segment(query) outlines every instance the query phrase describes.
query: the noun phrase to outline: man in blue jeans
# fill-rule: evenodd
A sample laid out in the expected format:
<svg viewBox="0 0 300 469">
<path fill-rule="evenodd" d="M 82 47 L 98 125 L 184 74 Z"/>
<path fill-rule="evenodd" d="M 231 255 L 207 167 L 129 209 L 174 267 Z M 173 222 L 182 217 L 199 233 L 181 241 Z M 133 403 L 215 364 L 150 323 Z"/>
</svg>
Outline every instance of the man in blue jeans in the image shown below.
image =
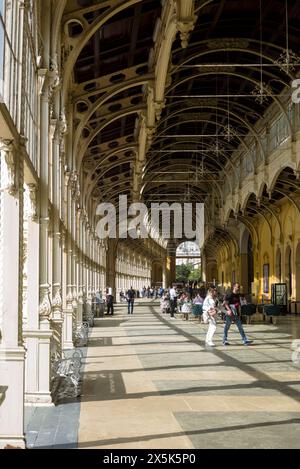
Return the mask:
<svg viewBox="0 0 300 469">
<path fill-rule="evenodd" d="M 127 292 L 126 297 L 127 295 L 128 309 L 128 314 L 133 314 L 134 302 L 135 294 L 135 290 L 131 287 Z"/>
<path fill-rule="evenodd" d="M 227 339 L 229 329 L 232 323 L 235 322 L 238 328 L 240 334 L 242 338 L 244 345 L 250 345 L 253 341 L 247 339 L 246 335 L 243 328 L 241 321 L 238 315 L 239 310 L 240 306 L 240 295 L 239 291 L 240 287 L 238 283 L 234 283 L 232 288 L 232 292 L 226 295 L 224 303 L 226 310 L 226 320 L 224 330 L 223 341 L 223 345 L 230 345 Z"/>
</svg>

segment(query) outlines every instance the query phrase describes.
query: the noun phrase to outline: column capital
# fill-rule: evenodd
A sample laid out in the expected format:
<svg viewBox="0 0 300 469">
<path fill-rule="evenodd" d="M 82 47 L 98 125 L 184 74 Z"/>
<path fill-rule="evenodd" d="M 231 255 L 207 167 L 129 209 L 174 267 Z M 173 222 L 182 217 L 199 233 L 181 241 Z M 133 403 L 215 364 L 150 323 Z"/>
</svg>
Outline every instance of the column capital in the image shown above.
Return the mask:
<svg viewBox="0 0 300 469">
<path fill-rule="evenodd" d="M 51 304 L 49 295 L 50 289 L 50 285 L 48 284 L 41 284 L 40 287 L 39 295 L 40 299 L 39 306 L 39 314 L 40 318 L 45 319 L 49 319 L 51 312 Z"/>
<path fill-rule="evenodd" d="M 74 170 L 67 173 L 68 175 L 67 183 L 70 187 L 72 198 L 75 202 L 79 202 L 80 196 L 80 190 L 79 177 L 78 172 Z"/>
<path fill-rule="evenodd" d="M 29 216 L 32 221 L 36 221 L 38 220 L 37 207 L 37 199 L 38 185 L 34 183 L 30 183 L 29 185 L 28 183 L 29 195 L 30 208 L 29 211 Z"/>
<path fill-rule="evenodd" d="M 61 289 L 61 285 L 59 284 L 54 284 L 53 287 L 52 309 L 52 316 L 55 318 L 61 317 L 62 315 L 62 304 Z"/>
<path fill-rule="evenodd" d="M 17 192 L 16 176 L 17 170 L 15 155 L 15 144 L 13 140 L 3 139 L 0 138 L 0 152 L 3 152 L 4 156 L 4 160 L 6 165 L 6 172 L 4 169 L 4 188 L 1 190 L 7 190 L 9 194 L 15 196 Z"/>
<path fill-rule="evenodd" d="M 70 285 L 67 285 L 67 295 L 66 297 L 67 309 L 72 309 L 73 307 L 73 298 L 72 289 L 72 285 L 68 284 Z"/>
</svg>

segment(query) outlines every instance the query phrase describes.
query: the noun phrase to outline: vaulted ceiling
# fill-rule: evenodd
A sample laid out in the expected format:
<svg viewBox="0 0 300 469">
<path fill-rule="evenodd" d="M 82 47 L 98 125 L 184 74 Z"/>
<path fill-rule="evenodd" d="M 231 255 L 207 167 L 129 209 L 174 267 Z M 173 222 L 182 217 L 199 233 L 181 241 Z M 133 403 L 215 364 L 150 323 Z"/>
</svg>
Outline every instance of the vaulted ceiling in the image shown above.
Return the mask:
<svg viewBox="0 0 300 469">
<path fill-rule="evenodd" d="M 246 135 L 261 145 L 254 125 L 263 120 L 266 110 L 273 104 L 280 110 L 285 100 L 283 93 L 300 70 L 298 63 L 300 28 L 300 3 L 281 0 L 193 0 L 195 23 L 184 39 L 178 33 L 172 45 L 163 103 L 156 116 L 156 123 L 151 128 L 141 177 L 140 198 L 148 204 L 154 201 L 193 201 L 213 203 L 217 211 L 221 205 L 220 190 L 223 185 L 228 183 L 228 168 L 233 167 Z M 132 199 L 135 167 L 139 150 L 139 132 L 143 119 L 147 114 L 149 88 L 155 77 L 155 68 L 158 58 L 155 49 L 158 33 L 163 34 L 164 19 L 162 15 L 166 3 L 159 0 L 127 1 L 68 0 L 64 14 L 65 33 L 71 43 L 101 17 L 116 8 L 115 12 L 89 37 L 77 58 L 72 71 L 72 93 L 74 105 L 75 147 L 83 173 L 86 195 L 100 201 L 113 201 L 122 193 Z M 298 64 L 286 64 L 288 49 L 290 62 Z M 129 7 L 118 10 L 125 2 Z M 248 216 L 252 213 L 249 205 Z"/>
</svg>

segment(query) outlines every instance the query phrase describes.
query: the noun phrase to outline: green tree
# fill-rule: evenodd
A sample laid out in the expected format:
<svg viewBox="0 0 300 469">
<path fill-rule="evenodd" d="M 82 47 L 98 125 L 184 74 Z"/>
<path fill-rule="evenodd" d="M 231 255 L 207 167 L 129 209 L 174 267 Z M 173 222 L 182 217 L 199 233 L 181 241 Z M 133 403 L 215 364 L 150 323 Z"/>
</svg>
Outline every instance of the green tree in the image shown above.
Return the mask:
<svg viewBox="0 0 300 469">
<path fill-rule="evenodd" d="M 195 267 L 197 268 L 192 268 L 191 273 L 190 271 L 189 277 L 188 279 L 192 281 L 197 281 L 201 279 L 201 268 L 199 267 Z"/>
<path fill-rule="evenodd" d="M 193 266 L 190 264 L 182 264 L 176 266 L 176 281 L 179 282 L 184 283 L 188 282 L 190 273 L 191 273 L 192 269 Z"/>
</svg>

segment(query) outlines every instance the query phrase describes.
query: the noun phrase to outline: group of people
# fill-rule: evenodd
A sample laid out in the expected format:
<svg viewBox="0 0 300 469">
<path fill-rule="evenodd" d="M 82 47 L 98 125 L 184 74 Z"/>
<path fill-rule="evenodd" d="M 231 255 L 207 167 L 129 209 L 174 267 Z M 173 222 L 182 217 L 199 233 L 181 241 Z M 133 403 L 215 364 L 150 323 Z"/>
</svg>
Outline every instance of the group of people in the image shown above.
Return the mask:
<svg viewBox="0 0 300 469">
<path fill-rule="evenodd" d="M 228 341 L 228 332 L 232 323 L 236 324 L 244 344 L 248 345 L 253 342 L 247 338 L 239 316 L 240 307 L 245 302 L 244 297 L 239 293 L 240 285 L 236 282 L 230 291 L 220 301 L 218 297 L 218 291 L 215 286 L 209 287 L 205 295 L 203 289 L 197 292 L 193 299 L 189 293 L 183 292 L 180 295 L 177 288 L 173 286 L 166 292 L 161 301 L 161 310 L 165 312 L 169 312 L 172 319 L 175 318 L 175 312 L 177 309 L 178 300 L 180 302 L 182 312 L 188 312 L 192 304 L 202 306 L 202 314 L 203 322 L 208 324 L 208 330 L 206 336 L 206 345 L 214 347 L 213 337 L 216 331 L 217 325 L 217 315 L 222 307 L 225 314 L 225 322 L 223 336 L 223 345 L 230 345 Z"/>
<path fill-rule="evenodd" d="M 217 316 L 222 308 L 225 315 L 225 321 L 223 335 L 223 345 L 230 345 L 228 339 L 228 333 L 232 323 L 235 323 L 241 336 L 242 340 L 245 345 L 249 345 L 253 342 L 247 338 L 239 314 L 241 305 L 246 301 L 240 293 L 240 284 L 234 283 L 230 291 L 220 300 L 217 288 L 213 285 L 206 290 L 203 286 L 195 293 L 192 291 L 184 291 L 180 293 L 175 285 L 165 290 L 161 286 L 157 296 L 161 296 L 161 311 L 170 313 L 170 318 L 175 320 L 175 313 L 180 303 L 182 312 L 189 312 L 192 305 L 201 305 L 202 317 L 204 323 L 208 324 L 208 328 L 205 341 L 206 345 L 211 347 L 215 346 L 213 338 L 217 328 Z M 132 287 L 125 293 L 119 295 L 127 301 L 128 309 L 128 314 L 133 314 L 135 297 L 136 299 L 137 293 Z M 111 287 L 106 287 L 106 299 L 107 311 L 106 315 L 114 315 L 114 299 Z M 146 298 L 151 298 L 151 293 L 149 297 L 146 293 Z"/>
<path fill-rule="evenodd" d="M 160 298 L 164 295 L 164 289 L 161 285 L 160 287 L 154 286 L 147 286 L 149 287 L 144 286 L 143 288 L 139 289 L 136 290 L 136 297 L 139 298 L 155 299 Z M 125 301 L 126 299 L 126 295 L 127 294 L 122 291 L 120 293 L 120 297 L 121 301 Z"/>
</svg>

